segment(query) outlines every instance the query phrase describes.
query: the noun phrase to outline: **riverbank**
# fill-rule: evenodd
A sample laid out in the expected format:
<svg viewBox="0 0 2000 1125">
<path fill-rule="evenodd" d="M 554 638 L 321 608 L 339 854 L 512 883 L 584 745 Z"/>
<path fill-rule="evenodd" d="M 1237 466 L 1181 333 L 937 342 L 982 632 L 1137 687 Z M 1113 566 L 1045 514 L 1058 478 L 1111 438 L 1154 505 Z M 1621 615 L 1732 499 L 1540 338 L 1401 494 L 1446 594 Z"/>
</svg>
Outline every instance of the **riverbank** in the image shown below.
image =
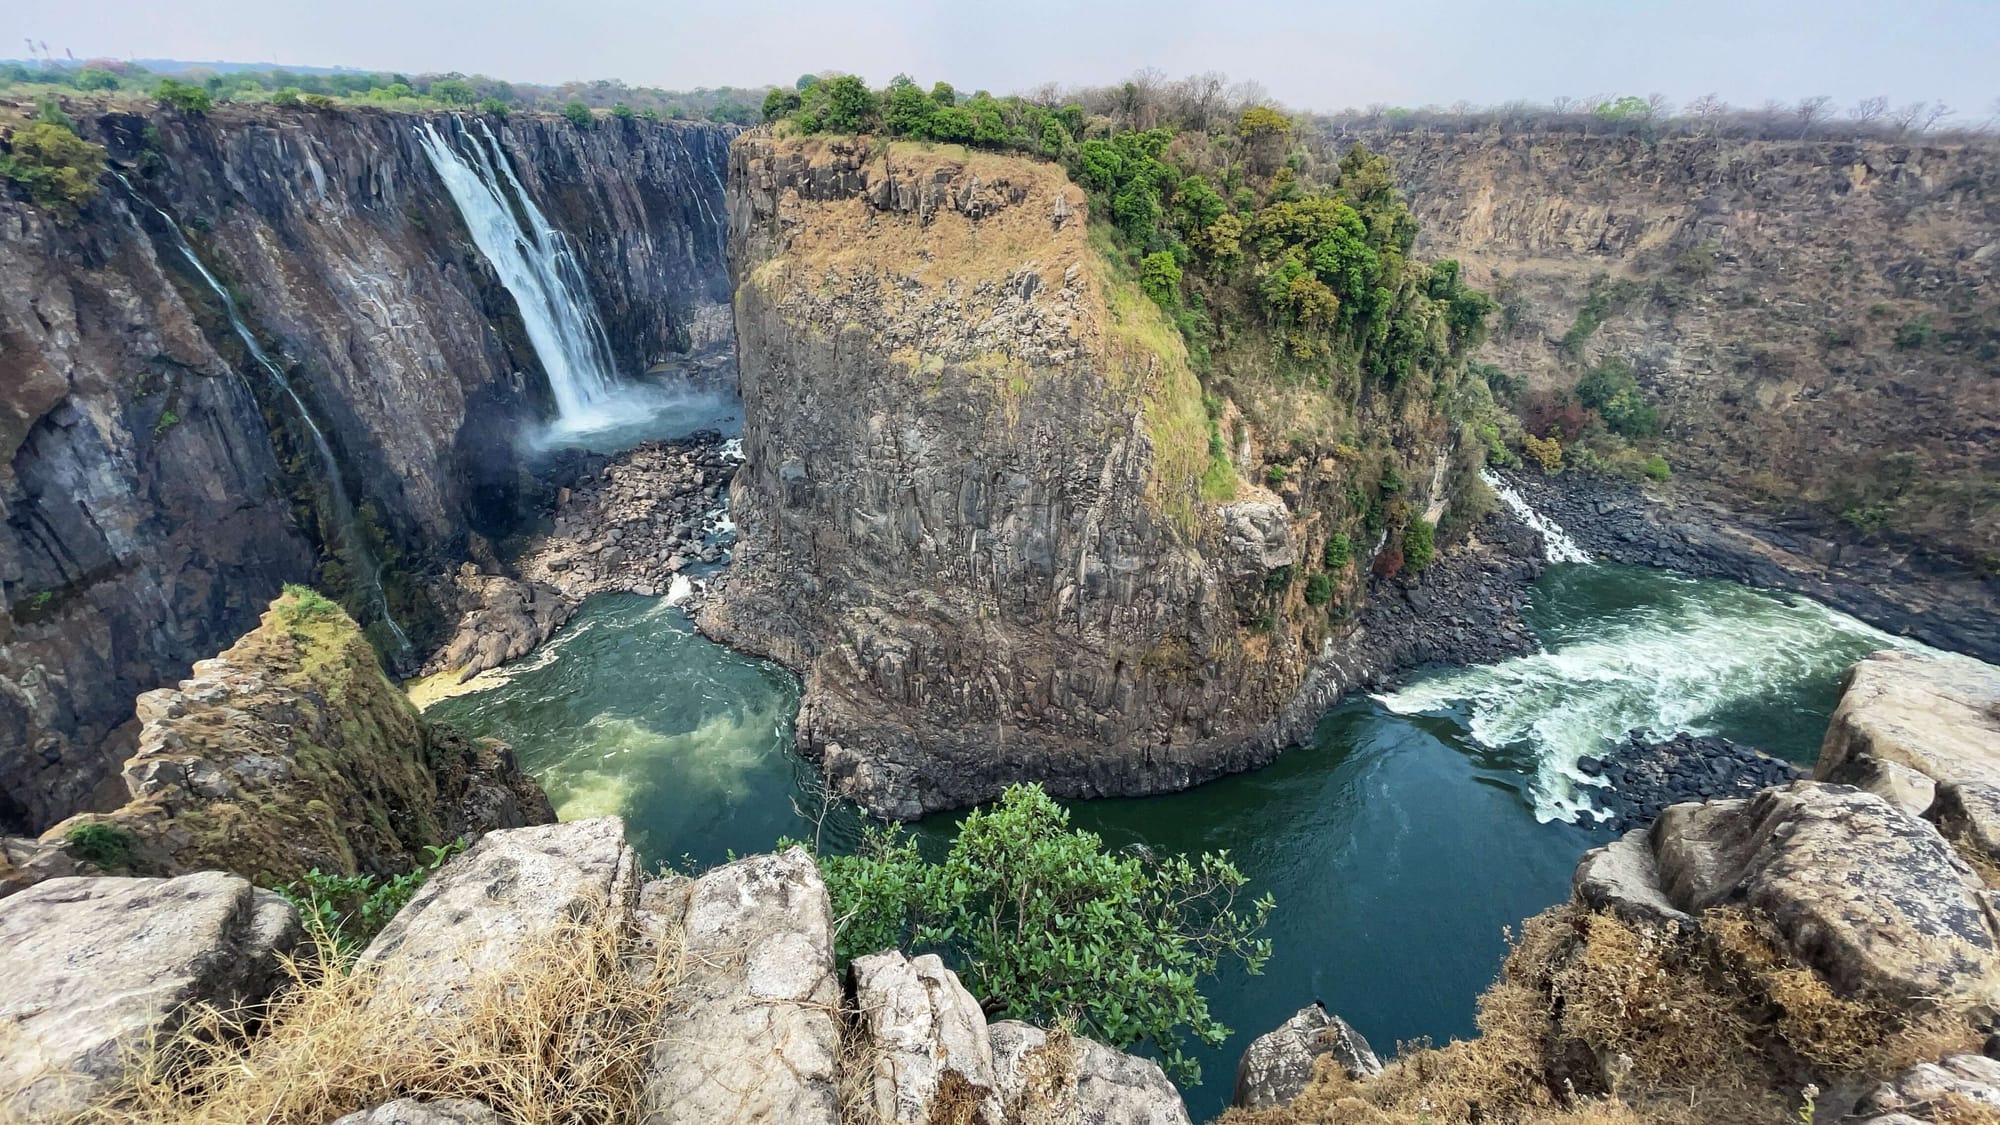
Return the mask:
<svg viewBox="0 0 2000 1125">
<path fill-rule="evenodd" d="M 1642 487 L 1634 482 L 1570 471 L 1551 477 L 1521 471 L 1503 476 L 1545 516 L 1556 521 L 1593 556 L 1613 562 L 1666 569 L 1695 577 L 1726 579 L 1764 588 L 1803 594 L 1886 631 L 1992 663 L 2000 662 L 2000 576 L 1979 573 L 1956 561 L 1890 541 L 1811 513 L 1776 514 L 1723 506 L 1677 486 Z"/>
</svg>

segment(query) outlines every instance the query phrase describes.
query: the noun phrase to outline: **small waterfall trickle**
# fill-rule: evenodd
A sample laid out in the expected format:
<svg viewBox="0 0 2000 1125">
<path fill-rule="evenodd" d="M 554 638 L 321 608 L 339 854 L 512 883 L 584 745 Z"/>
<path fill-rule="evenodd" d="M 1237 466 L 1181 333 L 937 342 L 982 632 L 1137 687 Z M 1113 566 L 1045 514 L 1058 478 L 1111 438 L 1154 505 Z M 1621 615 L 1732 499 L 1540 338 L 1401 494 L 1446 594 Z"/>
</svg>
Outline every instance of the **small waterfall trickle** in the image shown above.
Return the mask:
<svg viewBox="0 0 2000 1125">
<path fill-rule="evenodd" d="M 357 513 L 342 477 L 340 467 L 324 431 L 302 397 L 284 373 L 283 368 L 270 357 L 247 326 L 232 295 L 200 259 L 172 217 L 141 195 L 121 173 L 112 173 L 132 200 L 156 214 L 171 237 L 176 250 L 219 301 L 232 329 L 252 359 L 266 372 L 275 387 L 291 402 L 317 453 L 333 509 L 332 515 L 340 542 L 338 549 L 350 571 L 370 597 L 378 616 L 394 637 L 400 651 L 407 652 L 412 644 L 390 611 L 381 579 L 381 569 L 360 528 Z"/>
<path fill-rule="evenodd" d="M 484 139 L 461 127 L 452 143 L 428 120 L 417 127 L 418 140 L 455 203 L 478 246 L 516 301 L 530 341 L 548 376 L 562 424 L 567 429 L 590 429 L 605 423 L 616 380 L 611 345 L 568 237 L 548 221 L 516 176 L 502 147 L 483 121 L 477 123 Z"/>
<path fill-rule="evenodd" d="M 1508 483 L 1490 470 L 1482 470 L 1481 478 L 1522 522 L 1542 536 L 1545 554 L 1549 562 L 1589 564 L 1594 560 L 1559 524 L 1540 513 Z"/>
</svg>

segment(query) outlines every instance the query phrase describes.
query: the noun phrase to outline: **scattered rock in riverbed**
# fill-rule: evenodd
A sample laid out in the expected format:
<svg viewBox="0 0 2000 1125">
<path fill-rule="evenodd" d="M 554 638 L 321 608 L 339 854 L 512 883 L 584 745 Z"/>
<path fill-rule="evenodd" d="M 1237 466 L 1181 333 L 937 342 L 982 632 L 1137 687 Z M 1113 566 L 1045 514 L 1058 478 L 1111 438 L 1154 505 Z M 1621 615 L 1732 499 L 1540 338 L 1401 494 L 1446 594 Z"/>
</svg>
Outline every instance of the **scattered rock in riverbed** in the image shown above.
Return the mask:
<svg viewBox="0 0 2000 1125">
<path fill-rule="evenodd" d="M 1683 734 L 1653 743 L 1635 731 L 1617 750 L 1603 758 L 1584 757 L 1577 762 L 1580 772 L 1601 779 L 1608 787 L 1589 791 L 1602 811 L 1595 824 L 1620 833 L 1649 825 L 1666 807 L 1683 802 L 1746 796 L 1768 786 L 1786 784 L 1803 773 L 1795 766 L 1724 738 Z"/>
</svg>

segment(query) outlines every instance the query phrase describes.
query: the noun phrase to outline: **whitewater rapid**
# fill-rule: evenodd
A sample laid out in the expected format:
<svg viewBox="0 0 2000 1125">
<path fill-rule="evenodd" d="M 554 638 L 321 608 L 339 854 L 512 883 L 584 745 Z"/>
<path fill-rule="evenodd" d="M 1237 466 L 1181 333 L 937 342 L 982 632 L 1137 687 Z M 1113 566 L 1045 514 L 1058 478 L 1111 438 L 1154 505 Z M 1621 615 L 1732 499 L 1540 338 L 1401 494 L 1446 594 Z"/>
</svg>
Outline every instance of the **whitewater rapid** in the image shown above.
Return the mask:
<svg viewBox="0 0 2000 1125">
<path fill-rule="evenodd" d="M 1807 599 L 1782 597 L 1732 584 L 1686 579 L 1654 572 L 1633 572 L 1635 588 L 1643 581 L 1648 596 L 1595 621 L 1587 632 L 1547 638 L 1548 649 L 1495 664 L 1440 672 L 1376 699 L 1395 714 L 1440 716 L 1456 724 L 1478 746 L 1532 762 L 1529 793 L 1538 820 L 1573 820 L 1594 807 L 1589 791 L 1601 782 L 1577 769 L 1580 758 L 1605 754 L 1631 730 L 1656 740 L 1680 732 L 1714 734 L 1716 718 L 1732 708 L 1755 706 L 1823 682 L 1869 651 L 1892 647 L 1925 649 Z"/>
</svg>

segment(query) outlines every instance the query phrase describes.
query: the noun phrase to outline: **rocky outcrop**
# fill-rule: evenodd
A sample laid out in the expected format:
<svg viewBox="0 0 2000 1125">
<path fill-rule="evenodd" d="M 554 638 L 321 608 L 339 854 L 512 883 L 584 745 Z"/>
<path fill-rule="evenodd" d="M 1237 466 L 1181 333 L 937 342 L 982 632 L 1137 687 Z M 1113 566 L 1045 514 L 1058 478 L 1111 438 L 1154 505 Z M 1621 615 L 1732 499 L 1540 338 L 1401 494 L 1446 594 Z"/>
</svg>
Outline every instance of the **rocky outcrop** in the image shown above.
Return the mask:
<svg viewBox="0 0 2000 1125">
<path fill-rule="evenodd" d="M 1280 1027 L 1253 1040 L 1239 1062 L 1231 1105 L 1252 1110 L 1287 1104 L 1299 1095 L 1312 1079 L 1316 1060 L 1324 1056 L 1352 1080 L 1372 1078 L 1382 1071 L 1381 1063 L 1364 1037 L 1343 1020 L 1316 1003 L 1301 1010 Z"/>
<path fill-rule="evenodd" d="M 1720 737 L 1682 734 L 1654 742 L 1634 731 L 1615 750 L 1601 758 L 1587 756 L 1578 761 L 1578 772 L 1598 778 L 1604 785 L 1589 792 L 1598 809 L 1594 825 L 1620 833 L 1649 826 L 1665 808 L 1679 803 L 1748 795 L 1760 789 L 1794 780 L 1801 772 L 1791 764 Z"/>
<path fill-rule="evenodd" d="M 985 1016 L 978 1003 L 934 953 L 912 959 L 892 950 L 855 959 L 851 967 L 854 1004 L 872 1059 L 870 1100 L 876 1119 L 886 1125 L 929 1125 L 941 1119 L 967 1125 L 1001 1125 L 1002 1113 L 994 1075 L 994 1058 Z"/>
<path fill-rule="evenodd" d="M 50 880 L 0 902 L 0 969 L 8 983 L 0 998 L 0 1117 L 28 1122 L 66 1120 L 112 1088 L 157 1040 L 173 1031 L 197 1004 L 232 1012 L 261 1002 L 290 979 L 282 961 L 304 937 L 296 913 L 285 901 L 234 876 L 204 871 L 169 880 L 129 878 L 62 878 Z"/>
<path fill-rule="evenodd" d="M 1847 672 L 1841 698 L 1823 742 L 1814 776 L 1890 792 L 1915 815 L 1926 816 L 1991 860 L 2000 862 L 2000 668 L 1966 661 L 1933 659 L 1914 653 L 1884 650 L 1857 663 Z"/>
<path fill-rule="evenodd" d="M 1890 632 L 1990 662 L 2000 660 L 2000 577 L 1904 541 L 1886 539 L 1806 510 L 1767 511 L 1702 497 L 1692 490 L 1671 486 L 1648 487 L 1596 474 L 1565 471 L 1553 479 L 1534 472 L 1505 473 L 1507 481 L 1599 560 L 1659 568 L 1803 594 Z"/>
<path fill-rule="evenodd" d="M 133 749 L 132 700 L 239 636 L 287 580 L 326 586 L 358 611 L 376 609 L 328 547 L 340 538 L 302 401 L 337 460 L 365 539 L 377 547 L 389 606 L 420 644 L 434 640 L 440 614 L 427 595 L 429 573 L 462 559 L 467 530 L 512 534 L 526 497 L 515 437 L 547 409 L 548 390 L 511 298 L 480 254 L 416 140 L 413 115 L 357 108 L 334 111 L 227 105 L 205 114 L 98 112 L 71 105 L 86 134 L 106 145 L 139 196 L 110 179 L 74 222 L 60 223 L 26 203 L 0 202 L 0 679 L 0 831 L 38 831 L 74 812 L 118 803 L 117 766 Z M 582 130 L 556 117 L 522 114 L 487 123 L 540 207 L 574 242 L 625 372 L 633 375 L 727 335 L 721 172 L 733 127 L 608 119 Z M 300 397 L 295 403 L 246 354 L 213 292 L 179 253 L 170 220 L 224 285 Z M 440 117 L 441 129 L 477 128 Z"/>
<path fill-rule="evenodd" d="M 732 149 L 731 225 L 747 459 L 730 492 L 740 542 L 726 586 L 701 617 L 705 631 L 794 668 L 806 682 L 798 735 L 837 789 L 880 815 L 906 818 L 991 797 L 1007 782 L 1032 778 L 1061 793 L 1088 796 L 1171 790 L 1265 762 L 1313 721 L 1326 698 L 1357 682 L 1341 656 L 1366 664 L 1374 644 L 1353 640 L 1372 552 L 1326 565 L 1335 526 L 1323 500 L 1406 463 L 1450 466 L 1442 423 L 1416 404 L 1392 419 L 1365 417 L 1372 448 L 1301 452 L 1290 470 L 1235 481 L 1229 501 L 1203 493 L 1212 425 L 1176 330 L 1087 240 L 1084 195 L 1056 165 L 986 154 L 959 156 L 894 144 L 884 153 L 840 140 L 777 141 L 752 133 Z M 1308 588 L 1308 573 L 1325 579 L 1347 604 L 1337 620 Z M 1433 474 L 1409 469 L 1412 510 L 1428 507 Z"/>
<path fill-rule="evenodd" d="M 1188 1116 L 1178 1092 L 1155 1063 L 1061 1031 L 1048 1031 L 1019 1021 L 1001 1021 L 990 1025 L 989 1036 L 993 1047 L 995 1078 L 1008 1121 L 1039 1125 L 1188 1125 Z"/>
<path fill-rule="evenodd" d="M 481 1103 L 465 1099 L 428 1100 L 405 1098 L 386 1103 L 372 1110 L 346 1115 L 336 1120 L 332 1125 L 503 1125 L 501 1119 L 488 1107 Z"/>
<path fill-rule="evenodd" d="M 2000 1111 L 2000 1062 L 1983 1055 L 1964 1054 L 1919 1064 L 1867 1095 L 1857 1109 L 1857 1115 L 1870 1115 L 1863 1125 L 1880 1125 L 1901 1121 L 1921 1121 L 1909 1115 L 1954 1115 L 1944 1119 L 1955 1120 L 1957 1114 Z"/>
<path fill-rule="evenodd" d="M 1802 501 L 1825 513 L 1895 527 L 1917 543 L 1972 561 L 2000 550 L 2000 522 L 1966 517 L 2000 502 L 1989 443 L 2000 420 L 2000 387 L 1990 357 L 2000 322 L 2000 150 L 1988 139 L 1947 142 L 1746 141 L 1724 137 L 1589 136 L 1491 128 L 1355 136 L 1389 157 L 1420 226 L 1418 252 L 1461 261 L 1468 281 L 1495 294 L 1502 307 L 1493 336 L 1480 356 L 1537 387 L 1567 388 L 1588 365 L 1613 356 L 1629 361 L 1664 413 L 1666 452 L 1678 480 L 1693 481 L 1730 510 Z"/>
<path fill-rule="evenodd" d="M 125 873 L 168 875 L 209 868 L 228 870 L 269 886 L 290 882 L 315 869 L 330 873 L 396 875 L 422 864 L 428 847 L 555 818 L 545 795 L 501 743 L 475 743 L 422 717 L 386 677 L 362 632 L 336 605 L 314 595 L 289 592 L 273 602 L 260 624 L 220 656 L 197 663 L 194 676 L 174 688 L 151 691 L 139 700 L 140 746 L 123 771 L 131 799 L 112 813 L 78 815 L 50 829 L 41 842 L 71 860 Z M 37 857 L 16 865 L 54 871 L 53 860 Z"/>
<path fill-rule="evenodd" d="M 1865 993 L 1912 1006 L 1935 1004 L 1966 1010 L 2000 1003 L 2000 945 L 1985 903 L 1985 888 L 1932 825 L 1903 812 L 1879 797 L 1847 787 L 1800 781 L 1750 798 L 1673 806 L 1642 837 L 1635 834 L 1586 857 L 1577 874 L 1579 900 L 1632 916 L 1690 920 L 1717 906 L 1738 906 L 1771 923 L 1784 948 L 1846 995 Z"/>
</svg>

